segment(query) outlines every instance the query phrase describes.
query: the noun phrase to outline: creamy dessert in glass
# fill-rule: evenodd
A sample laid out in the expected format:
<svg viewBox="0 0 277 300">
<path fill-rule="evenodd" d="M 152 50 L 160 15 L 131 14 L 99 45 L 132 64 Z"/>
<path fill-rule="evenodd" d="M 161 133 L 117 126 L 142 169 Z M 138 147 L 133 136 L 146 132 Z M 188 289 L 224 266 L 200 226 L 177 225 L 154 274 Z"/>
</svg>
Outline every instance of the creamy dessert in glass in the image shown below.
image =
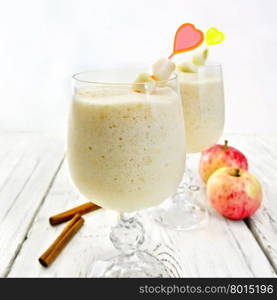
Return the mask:
<svg viewBox="0 0 277 300">
<path fill-rule="evenodd" d="M 185 123 L 186 141 L 188 153 L 194 153 L 202 151 L 216 143 L 222 134 L 224 123 L 224 105 L 223 84 L 221 66 L 217 64 L 205 64 L 210 50 L 206 47 L 199 52 L 195 54 L 183 62 L 177 65 L 177 73 L 179 77 L 180 91 L 182 99 Z M 200 188 L 195 184 L 189 164 L 188 155 L 185 160 L 187 165 L 183 180 L 177 191 L 172 197 L 173 201 L 168 201 L 152 212 L 151 213 L 152 218 L 162 225 L 172 229 L 181 230 L 189 230 L 201 227 L 207 224 L 208 218 L 208 210 L 196 204 L 195 200 L 197 192 Z M 167 76 L 175 69 L 175 65 L 172 60 L 175 55 L 185 52 L 191 51 L 197 48 L 205 41 L 207 46 L 215 45 L 221 43 L 224 39 L 224 33 L 214 27 L 210 27 L 205 34 L 192 23 L 183 23 L 177 30 L 175 34 L 172 53 L 168 57 L 164 57 L 156 61 L 151 68 L 151 73 L 156 80 L 160 80 Z"/>
<path fill-rule="evenodd" d="M 174 193 L 183 176 L 185 164 L 185 140 L 184 123 L 181 99 L 177 87 L 176 74 L 166 81 L 161 81 L 154 84 L 145 82 L 132 84 L 135 72 L 128 76 L 126 69 L 117 71 L 87 72 L 74 75 L 74 92 L 68 126 L 68 146 L 67 155 L 71 176 L 76 186 L 85 197 L 102 207 L 119 212 L 119 224 L 112 229 L 111 240 L 116 248 L 128 253 L 126 256 L 122 254 L 111 262 L 103 276 L 114 277 L 123 277 L 168 276 L 165 267 L 157 259 L 146 252 L 136 250 L 143 241 L 143 228 L 133 215 L 125 214 L 157 205 Z"/>
<path fill-rule="evenodd" d="M 192 153 L 200 152 L 210 147 L 218 141 L 222 134 L 224 126 L 224 100 L 223 83 L 221 66 L 218 64 L 209 64 L 200 66 L 196 66 L 191 63 L 177 66 L 177 70 L 180 92 L 182 100 L 185 124 L 187 157 L 186 155 L 186 170 L 183 180 L 176 193 L 173 197 L 173 201 L 168 202 L 152 212 L 152 217 L 159 223 L 164 226 L 172 229 L 181 230 L 189 230 L 198 228 L 207 224 L 209 211 L 195 202 L 196 193 L 200 188 L 195 184 L 190 166 L 190 157 Z"/>
<path fill-rule="evenodd" d="M 180 91 L 182 99 L 185 121 L 185 127 L 187 147 L 187 153 L 192 153 L 199 152 L 215 144 L 222 135 L 224 124 L 224 100 L 222 76 L 221 75 L 220 66 L 214 65 L 200 67 L 197 73 L 191 73 L 179 71 L 178 74 L 179 77 Z"/>
</svg>

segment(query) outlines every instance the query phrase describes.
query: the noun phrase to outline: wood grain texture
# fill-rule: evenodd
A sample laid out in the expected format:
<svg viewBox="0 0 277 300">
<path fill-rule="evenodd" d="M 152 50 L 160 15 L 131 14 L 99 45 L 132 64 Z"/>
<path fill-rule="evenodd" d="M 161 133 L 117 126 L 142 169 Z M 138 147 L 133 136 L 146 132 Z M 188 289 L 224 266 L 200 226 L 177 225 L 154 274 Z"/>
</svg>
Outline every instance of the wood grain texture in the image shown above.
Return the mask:
<svg viewBox="0 0 277 300">
<path fill-rule="evenodd" d="M 262 184 L 263 190 L 263 201 L 262 206 L 256 213 L 256 214 L 246 221 L 250 229 L 261 246 L 277 273 L 277 136 L 273 135 L 263 136 L 258 135 L 256 136 L 252 136 L 230 135 L 230 144 L 239 145 L 241 150 L 247 155 L 251 172 L 259 179 Z"/>
<path fill-rule="evenodd" d="M 179 265 L 178 272 L 181 277 L 271 277 L 276 275 L 272 267 L 249 229 L 243 221 L 235 221 L 227 220 L 217 213 L 206 204 L 210 212 L 210 220 L 208 226 L 197 230 L 186 232 L 177 232 L 169 230 L 164 230 L 161 234 L 162 237 L 160 242 L 174 250 L 176 257 L 178 257 Z M 206 202 L 205 189 L 201 184 L 202 189 L 199 193 L 199 201 L 202 205 Z M 152 231 L 153 226 L 149 227 Z"/>
<path fill-rule="evenodd" d="M 10 270 L 14 260 L 24 241 L 32 223 L 33 219 L 45 197 L 52 180 L 62 160 L 64 153 L 64 147 L 61 138 L 56 138 L 41 134 L 31 133 L 0 133 L 0 217 L 1 221 L 0 226 L 0 276 L 6 276 Z"/>
<path fill-rule="evenodd" d="M 110 227 L 117 222 L 117 213 L 101 209 L 84 216 L 85 223 L 50 268 L 43 268 L 38 262 L 38 258 L 47 248 L 64 227 L 65 223 L 54 227 L 49 225 L 49 216 L 86 202 L 73 186 L 65 162 L 55 177 L 55 173 L 58 169 L 63 156 L 64 147 L 62 140 L 41 136 L 37 134 L 12 134 L 0 135 L 0 208 L 0 272 L 1 276 L 18 277 L 89 277 L 97 275 L 97 269 L 105 264 L 95 263 L 112 257 L 117 254 L 109 239 Z M 165 229 L 152 222 L 149 216 L 150 211 L 140 212 L 139 217 L 146 230 L 146 241 L 142 248 L 154 255 L 166 265 L 171 277 L 270 277 L 275 276 L 277 257 L 277 237 L 276 228 L 277 212 L 275 183 L 277 179 L 276 168 L 277 137 L 267 137 L 232 135 L 224 135 L 229 139 L 230 143 L 245 153 L 249 159 L 250 169 L 262 182 L 264 190 L 264 202 L 262 207 L 247 223 L 227 220 L 209 207 L 211 216 L 209 225 L 203 229 L 187 232 L 178 232 Z M 199 202 L 208 206 L 203 184 L 199 193 Z M 199 155 L 194 157 L 194 172 L 196 172 Z"/>
<path fill-rule="evenodd" d="M 110 227 L 115 223 L 117 218 L 116 213 L 100 209 L 84 216 L 85 222 L 83 226 L 70 242 L 52 265 L 46 269 L 41 266 L 38 262 L 38 258 L 48 247 L 55 238 L 63 229 L 66 224 L 62 224 L 55 226 L 49 225 L 49 216 L 81 204 L 87 200 L 81 197 L 74 188 L 69 178 L 66 163 L 64 163 L 52 187 L 37 216 L 25 242 L 13 266 L 9 275 L 11 277 L 17 276 L 32 277 L 86 277 L 90 273 L 94 261 L 108 258 L 116 253 L 108 238 Z"/>
<path fill-rule="evenodd" d="M 231 221 L 224 218 L 209 208 L 211 213 L 210 223 L 206 228 L 188 232 L 178 232 L 165 229 L 152 222 L 148 215 L 150 211 L 140 213 L 139 217 L 146 230 L 146 241 L 142 248 L 153 254 L 166 265 L 172 277 L 271 277 L 276 275 L 267 257 L 274 259 L 268 252 L 264 253 L 257 240 L 264 244 L 264 239 L 258 238 L 259 232 L 254 227 L 263 209 L 249 221 L 250 229 L 244 221 Z M 117 253 L 109 240 L 110 227 L 117 221 L 116 213 L 102 209 L 91 213 L 85 216 L 85 224 L 50 268 L 45 269 L 37 262 L 37 258 L 50 244 L 63 228 L 64 224 L 54 227 L 50 226 L 48 220 L 49 216 L 88 201 L 80 196 L 70 181 L 66 163 L 62 167 L 52 186 L 14 263 L 9 273 L 9 277 L 94 277 L 103 263 L 95 263 L 112 257 Z M 256 145 L 255 138 L 240 137 L 231 135 L 230 143 L 241 149 L 249 158 L 251 168 L 256 173 L 254 161 L 261 157 L 253 155 L 251 140 Z M 272 248 L 277 235 L 272 231 L 269 233 L 262 231 L 267 229 L 257 225 L 267 238 Z M 200 202 L 206 204 L 205 188 L 203 184 L 199 196 Z M 196 154 L 194 171 L 199 159 Z M 268 153 L 269 158 L 262 158 L 269 160 L 273 159 Z M 267 182 L 263 181 L 266 190 Z M 250 230 L 254 229 L 255 237 Z"/>
<path fill-rule="evenodd" d="M 40 255 L 60 232 L 65 225 L 63 224 L 54 227 L 49 225 L 48 217 L 52 214 L 82 203 L 86 201 L 73 187 L 70 181 L 66 163 L 62 167 L 49 193 L 47 198 L 35 220 L 34 224 L 8 276 L 13 277 L 83 277 L 98 276 L 95 272 L 95 265 L 99 264 L 96 268 L 100 272 L 105 260 L 117 255 L 117 251 L 113 247 L 109 239 L 110 228 L 117 222 L 117 213 L 101 209 L 93 212 L 84 216 L 85 221 L 84 225 L 53 264 L 49 268 L 45 269 L 38 263 L 37 259 Z M 147 250 L 165 264 L 169 271 L 171 277 L 182 277 L 182 262 L 178 252 L 174 249 L 168 236 L 168 233 L 159 226 L 151 222 L 146 214 L 141 215 L 143 216 L 138 216 L 145 227 L 146 231 L 146 240 L 141 249 Z"/>
</svg>

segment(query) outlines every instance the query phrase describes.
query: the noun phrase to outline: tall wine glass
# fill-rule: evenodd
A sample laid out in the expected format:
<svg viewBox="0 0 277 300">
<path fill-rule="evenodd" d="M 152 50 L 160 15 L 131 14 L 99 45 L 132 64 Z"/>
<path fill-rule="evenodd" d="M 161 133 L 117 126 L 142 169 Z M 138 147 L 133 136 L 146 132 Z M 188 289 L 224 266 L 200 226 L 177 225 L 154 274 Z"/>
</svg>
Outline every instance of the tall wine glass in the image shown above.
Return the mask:
<svg viewBox="0 0 277 300">
<path fill-rule="evenodd" d="M 87 198 L 103 208 L 109 209 L 119 212 L 118 224 L 112 228 L 110 238 L 115 248 L 119 250 L 120 254 L 109 262 L 108 266 L 102 276 L 111 277 L 159 277 L 168 276 L 166 269 L 162 263 L 148 252 L 139 250 L 139 246 L 144 242 L 144 231 L 143 226 L 136 218 L 133 212 L 160 204 L 164 200 L 175 192 L 182 178 L 185 166 L 185 138 L 184 123 L 181 99 L 178 93 L 176 74 L 167 81 L 158 82 L 153 92 L 153 86 L 142 83 L 138 90 L 144 92 L 137 92 L 133 90 L 132 81 L 137 75 L 137 71 L 115 70 L 79 73 L 73 76 L 74 90 L 68 127 L 68 160 L 70 172 L 74 183 L 81 193 Z"/>
<path fill-rule="evenodd" d="M 196 153 L 210 147 L 218 141 L 222 134 L 224 126 L 224 98 L 222 72 L 221 65 L 217 64 L 203 66 L 199 68 L 197 73 L 178 72 L 180 90 L 183 106 L 185 125 L 187 154 L 186 159 L 186 172 L 182 182 L 174 196 L 172 201 L 167 202 L 151 212 L 154 219 L 163 226 L 173 229 L 180 230 L 189 230 L 201 227 L 207 224 L 208 218 L 208 213 L 207 209 L 195 203 L 199 186 L 196 185 L 191 168 L 191 156 Z"/>
</svg>

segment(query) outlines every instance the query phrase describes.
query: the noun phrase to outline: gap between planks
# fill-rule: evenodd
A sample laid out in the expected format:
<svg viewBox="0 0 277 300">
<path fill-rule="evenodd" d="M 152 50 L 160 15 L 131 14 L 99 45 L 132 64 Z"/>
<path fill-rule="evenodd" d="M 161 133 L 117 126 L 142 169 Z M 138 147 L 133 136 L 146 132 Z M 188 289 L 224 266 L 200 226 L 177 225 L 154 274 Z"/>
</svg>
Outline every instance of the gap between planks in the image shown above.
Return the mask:
<svg viewBox="0 0 277 300">
<path fill-rule="evenodd" d="M 7 267 L 7 269 L 3 276 L 4 277 L 8 277 L 8 276 L 12 269 L 12 267 L 24 244 L 28 238 L 28 235 L 32 227 L 36 217 L 38 214 L 47 197 L 49 193 L 62 166 L 65 159 L 65 155 L 64 155 L 59 164 L 53 175 L 52 179 L 51 179 L 49 184 L 46 190 L 38 207 L 35 211 L 30 223 L 26 231 L 25 236 L 21 243 L 19 243 L 18 247 L 14 255 L 14 256 Z"/>
</svg>

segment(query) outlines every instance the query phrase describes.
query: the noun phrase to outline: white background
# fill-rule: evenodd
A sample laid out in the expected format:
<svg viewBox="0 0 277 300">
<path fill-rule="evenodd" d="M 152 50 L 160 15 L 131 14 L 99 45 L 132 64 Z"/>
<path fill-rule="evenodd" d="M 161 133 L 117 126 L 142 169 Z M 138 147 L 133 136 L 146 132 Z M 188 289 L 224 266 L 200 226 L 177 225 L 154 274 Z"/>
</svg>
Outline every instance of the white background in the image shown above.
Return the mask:
<svg viewBox="0 0 277 300">
<path fill-rule="evenodd" d="M 34 130 L 53 131 L 64 130 L 70 95 L 70 77 L 75 72 L 102 67 L 109 67 L 139 64 L 147 64 L 162 56 L 170 55 L 175 31 L 182 23 L 191 22 L 204 31 L 210 27 L 216 27 L 225 33 L 226 39 L 224 43 L 211 47 L 211 59 L 219 61 L 223 64 L 226 102 L 226 131 L 242 133 L 277 133 L 277 0 L 271 0 L 113 0 L 24 0 L 12 0 L 1 1 L 0 12 L 0 130 Z"/>
</svg>

